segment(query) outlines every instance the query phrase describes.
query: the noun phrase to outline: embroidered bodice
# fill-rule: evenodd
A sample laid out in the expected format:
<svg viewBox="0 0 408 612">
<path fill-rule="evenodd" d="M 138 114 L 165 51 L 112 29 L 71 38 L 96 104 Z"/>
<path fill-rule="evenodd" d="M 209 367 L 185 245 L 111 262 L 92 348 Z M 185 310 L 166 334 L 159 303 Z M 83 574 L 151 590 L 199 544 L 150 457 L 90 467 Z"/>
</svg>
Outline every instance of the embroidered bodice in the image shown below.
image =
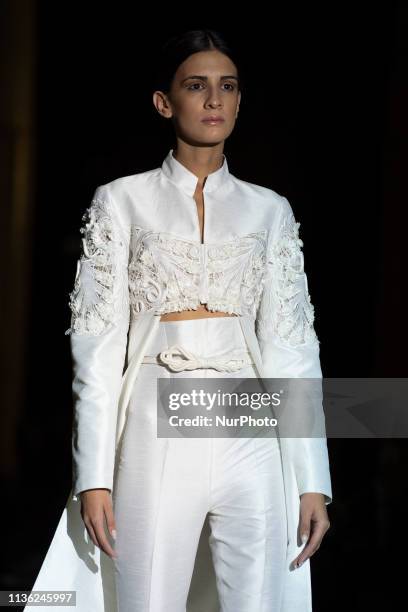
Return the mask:
<svg viewBox="0 0 408 612">
<path fill-rule="evenodd" d="M 136 226 L 132 228 L 131 253 L 129 268 L 129 289 L 131 309 L 136 314 L 152 309 L 159 314 L 192 309 L 196 310 L 200 303 L 207 304 L 208 310 L 239 314 L 249 314 L 255 318 L 262 289 L 262 280 L 265 267 L 266 230 L 244 235 L 230 241 L 204 244 L 181 238 L 167 232 L 153 232 Z"/>
</svg>

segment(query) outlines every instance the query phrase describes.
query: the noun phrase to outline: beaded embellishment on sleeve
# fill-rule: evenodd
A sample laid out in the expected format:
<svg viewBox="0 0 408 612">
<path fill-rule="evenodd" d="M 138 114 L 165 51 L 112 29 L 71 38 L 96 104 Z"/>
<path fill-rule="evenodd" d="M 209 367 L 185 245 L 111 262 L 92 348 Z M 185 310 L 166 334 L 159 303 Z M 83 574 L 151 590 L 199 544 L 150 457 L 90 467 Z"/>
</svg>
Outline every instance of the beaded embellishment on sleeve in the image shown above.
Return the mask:
<svg viewBox="0 0 408 612">
<path fill-rule="evenodd" d="M 257 319 L 257 332 L 259 337 L 266 340 L 271 334 L 282 344 L 293 347 L 318 342 L 314 327 L 314 310 L 308 290 L 307 276 L 304 271 L 304 258 L 302 250 L 303 242 L 299 237 L 299 224 L 291 212 L 284 220 L 280 228 L 278 239 L 268 248 L 267 257 L 267 271 L 264 284 L 264 291 Z"/>
<path fill-rule="evenodd" d="M 124 292 L 126 263 L 125 256 L 125 244 L 117 226 L 113 221 L 111 204 L 105 200 L 94 198 L 82 218 L 83 224 L 79 232 L 83 235 L 81 256 L 77 263 L 77 267 L 73 290 L 69 295 L 69 305 L 71 312 L 71 328 L 66 331 L 65 335 L 74 333 L 97 336 L 102 334 L 114 324 L 123 307 Z"/>
</svg>

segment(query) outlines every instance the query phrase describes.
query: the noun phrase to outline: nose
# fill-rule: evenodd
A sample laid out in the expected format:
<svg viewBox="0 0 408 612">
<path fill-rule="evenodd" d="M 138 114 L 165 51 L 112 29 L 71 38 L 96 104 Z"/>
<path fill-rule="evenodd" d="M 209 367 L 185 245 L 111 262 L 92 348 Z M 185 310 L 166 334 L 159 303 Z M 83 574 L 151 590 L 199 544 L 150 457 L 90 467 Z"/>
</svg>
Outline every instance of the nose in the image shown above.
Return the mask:
<svg viewBox="0 0 408 612">
<path fill-rule="evenodd" d="M 216 108 L 222 106 L 222 105 L 221 101 L 219 101 L 214 98 L 209 102 L 209 106 L 213 108 Z"/>
<path fill-rule="evenodd" d="M 222 103 L 221 98 L 219 93 L 217 93 L 217 89 L 211 89 L 210 87 L 210 92 L 208 98 L 208 104 L 212 107 L 216 107 L 222 105 Z"/>
</svg>

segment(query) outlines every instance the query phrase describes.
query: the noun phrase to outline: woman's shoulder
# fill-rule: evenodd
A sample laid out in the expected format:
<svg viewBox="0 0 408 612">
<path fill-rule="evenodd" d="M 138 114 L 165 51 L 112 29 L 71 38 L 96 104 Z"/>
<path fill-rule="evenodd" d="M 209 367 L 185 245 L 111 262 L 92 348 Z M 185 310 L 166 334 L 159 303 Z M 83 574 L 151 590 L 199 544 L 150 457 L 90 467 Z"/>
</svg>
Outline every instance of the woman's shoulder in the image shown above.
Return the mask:
<svg viewBox="0 0 408 612">
<path fill-rule="evenodd" d="M 280 202 L 284 196 L 275 190 L 270 187 L 256 183 L 241 179 L 234 175 L 231 176 L 236 186 L 244 191 L 247 191 L 248 193 L 255 194 L 263 198 L 267 201 L 272 202 Z"/>
<path fill-rule="evenodd" d="M 98 186 L 96 191 L 104 193 L 109 196 L 111 200 L 119 200 L 123 197 L 125 197 L 143 189 L 144 188 L 148 189 L 155 181 L 158 177 L 160 172 L 160 168 L 153 169 L 119 177 Z"/>
<path fill-rule="evenodd" d="M 94 192 L 93 201 L 103 201 L 108 205 L 113 215 L 118 217 L 123 225 L 129 225 L 132 220 L 132 212 L 135 208 L 135 203 L 144 201 L 153 195 L 154 188 L 157 184 L 160 168 L 153 169 L 119 177 L 97 186 Z"/>
<path fill-rule="evenodd" d="M 255 206 L 264 208 L 265 213 L 272 213 L 275 217 L 277 213 L 285 213 L 290 205 L 286 197 L 282 194 L 270 187 L 241 179 L 234 176 L 233 179 L 237 189 L 249 200 L 257 202 Z"/>
</svg>

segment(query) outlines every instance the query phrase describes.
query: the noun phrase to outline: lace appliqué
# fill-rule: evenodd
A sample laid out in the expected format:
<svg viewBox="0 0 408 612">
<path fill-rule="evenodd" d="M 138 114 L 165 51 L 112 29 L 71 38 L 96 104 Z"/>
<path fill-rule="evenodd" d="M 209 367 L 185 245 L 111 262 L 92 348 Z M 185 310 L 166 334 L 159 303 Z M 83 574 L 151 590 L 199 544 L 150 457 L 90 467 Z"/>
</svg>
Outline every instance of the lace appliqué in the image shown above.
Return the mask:
<svg viewBox="0 0 408 612">
<path fill-rule="evenodd" d="M 154 308 L 157 314 L 187 310 L 197 310 L 200 303 L 206 303 L 209 310 L 239 314 L 251 313 L 254 318 L 259 303 L 262 287 L 261 282 L 265 266 L 266 230 L 237 238 L 231 242 L 203 244 L 183 239 L 166 232 L 155 232 L 134 226 L 135 235 L 132 240 L 133 247 L 129 271 L 129 282 L 130 300 L 132 311 L 137 314 Z"/>
<path fill-rule="evenodd" d="M 208 280 L 208 310 L 232 313 L 240 315 L 249 315 L 255 318 L 262 291 L 262 280 L 264 273 L 266 261 L 266 230 L 238 237 L 232 242 L 208 247 L 206 256 Z"/>
<path fill-rule="evenodd" d="M 314 310 L 308 290 L 307 276 L 304 271 L 303 241 L 299 237 L 299 224 L 291 213 L 284 221 L 280 229 L 279 238 L 268 252 L 267 261 L 268 270 L 264 280 L 264 294 L 256 323 L 258 337 L 266 340 L 271 332 L 281 343 L 291 346 L 297 346 L 319 342 L 314 327 Z"/>
<path fill-rule="evenodd" d="M 113 224 L 111 205 L 106 201 L 99 199 L 93 199 L 91 204 L 82 217 L 83 225 L 80 230 L 82 236 L 82 252 L 77 264 L 77 268 L 73 291 L 69 295 L 69 306 L 71 310 L 71 328 L 66 331 L 65 335 L 74 333 L 98 336 L 115 324 L 115 319 L 119 312 L 116 307 L 121 289 L 120 277 L 123 273 L 121 258 L 124 253 L 124 242 L 118 235 L 117 227 Z"/>
</svg>

